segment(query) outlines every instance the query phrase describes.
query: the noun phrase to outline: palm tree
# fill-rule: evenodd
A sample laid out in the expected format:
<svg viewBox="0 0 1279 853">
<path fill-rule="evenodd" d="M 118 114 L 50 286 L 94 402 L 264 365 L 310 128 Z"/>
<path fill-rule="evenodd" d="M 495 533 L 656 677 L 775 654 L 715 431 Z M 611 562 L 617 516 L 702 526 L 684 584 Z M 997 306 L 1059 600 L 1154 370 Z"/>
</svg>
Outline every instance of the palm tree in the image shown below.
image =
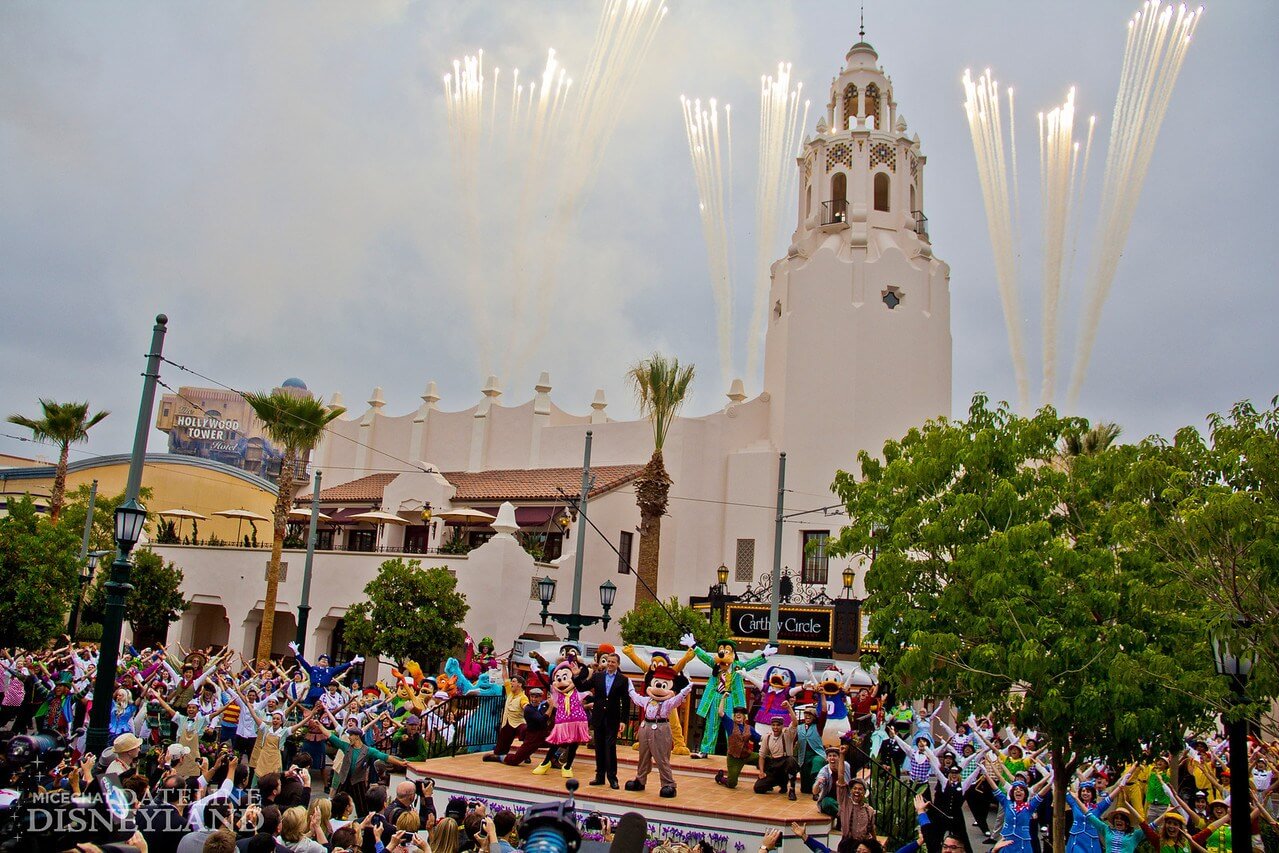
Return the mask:
<svg viewBox="0 0 1279 853">
<path fill-rule="evenodd" d="M 664 466 L 663 449 L 669 430 L 679 410 L 687 399 L 695 371 L 694 365 L 681 366 L 677 358 L 668 358 L 656 353 L 629 369 L 627 377 L 635 392 L 640 410 L 653 424 L 654 452 L 636 480 L 636 499 L 640 514 L 640 540 L 637 573 L 642 583 L 636 589 L 635 604 L 656 599 L 658 592 L 661 520 L 668 508 L 671 480 Z"/>
<path fill-rule="evenodd" d="M 1060 455 L 1067 460 L 1081 456 L 1090 456 L 1101 452 L 1112 446 L 1121 434 L 1121 428 L 1118 424 L 1107 422 L 1098 422 L 1085 431 L 1068 431 L 1062 438 Z"/>
<path fill-rule="evenodd" d="M 308 395 L 297 396 L 278 388 L 270 394 L 244 394 L 245 398 L 261 422 L 268 437 L 284 451 L 278 483 L 278 494 L 273 516 L 274 538 L 267 573 L 265 602 L 256 657 L 260 661 L 269 659 L 273 643 L 273 632 L 282 548 L 287 532 L 288 514 L 292 508 L 295 491 L 295 467 L 300 460 L 304 468 L 310 453 L 319 442 L 328 424 L 346 410 L 340 407 L 327 408 L 320 400 Z"/>
<path fill-rule="evenodd" d="M 36 441 L 45 441 L 58 445 L 60 450 L 50 501 L 50 518 L 56 521 L 60 515 L 64 501 L 70 444 L 87 441 L 89 430 L 108 416 L 109 411 L 101 411 L 89 416 L 89 402 L 59 403 L 53 400 L 41 398 L 39 402 L 43 410 L 43 418 L 38 420 L 15 414 L 8 417 L 8 422 L 31 430 Z"/>
</svg>

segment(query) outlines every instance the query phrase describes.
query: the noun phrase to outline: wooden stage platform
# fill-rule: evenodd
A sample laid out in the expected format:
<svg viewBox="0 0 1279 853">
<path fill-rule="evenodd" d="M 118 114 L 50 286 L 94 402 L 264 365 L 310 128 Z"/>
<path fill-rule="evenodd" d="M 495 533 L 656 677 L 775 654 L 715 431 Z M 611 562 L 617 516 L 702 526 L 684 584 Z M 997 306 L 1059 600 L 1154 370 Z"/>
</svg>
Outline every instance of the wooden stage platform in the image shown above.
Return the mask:
<svg viewBox="0 0 1279 853">
<path fill-rule="evenodd" d="M 750 768 L 744 769 L 736 789 L 729 789 L 714 782 L 714 772 L 725 768 L 725 759 L 716 755 L 701 761 L 678 755 L 671 758 L 679 795 L 673 799 L 659 798 L 660 783 L 655 770 L 651 772 L 643 793 L 587 784 L 594 778 L 594 754 L 582 748 L 574 762 L 574 776 L 580 784 L 575 796 L 579 822 L 594 811 L 614 819 L 629 811 L 640 812 L 650 823 L 650 836 L 662 834 L 667 828 L 727 836 L 722 848 L 731 853 L 740 842 L 747 853 L 756 853 L 764 834 L 771 829 L 784 830 L 783 850 L 789 853 L 808 850 L 788 829 L 792 821 L 803 824 L 811 836 L 827 843 L 831 820 L 821 814 L 811 797 L 797 792 L 798 799 L 792 803 L 784 793 L 754 794 L 755 775 Z M 436 805 L 440 814 L 451 797 L 478 798 L 523 809 L 530 805 L 566 799 L 565 779 L 553 768 L 541 777 L 532 773 L 533 764 L 514 767 L 482 760 L 482 753 L 411 763 L 407 779 L 431 778 L 435 781 Z M 618 748 L 620 785 L 634 777 L 638 753 L 624 745 Z"/>
</svg>

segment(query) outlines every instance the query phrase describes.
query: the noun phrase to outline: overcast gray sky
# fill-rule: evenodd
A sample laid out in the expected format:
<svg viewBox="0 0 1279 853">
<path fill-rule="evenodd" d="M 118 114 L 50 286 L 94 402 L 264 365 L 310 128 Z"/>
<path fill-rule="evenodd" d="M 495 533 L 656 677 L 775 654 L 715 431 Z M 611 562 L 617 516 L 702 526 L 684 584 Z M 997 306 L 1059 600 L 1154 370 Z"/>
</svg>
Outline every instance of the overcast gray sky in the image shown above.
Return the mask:
<svg viewBox="0 0 1279 853">
<path fill-rule="evenodd" d="M 92 432 L 91 453 L 128 451 L 151 319 L 160 310 L 171 317 L 166 355 L 239 388 L 266 388 L 295 375 L 326 396 L 339 389 L 354 409 L 380 384 L 392 414 L 411 410 L 428 379 L 438 380 L 445 409 L 463 409 L 477 400 L 483 380 L 474 352 L 440 78 L 454 58 L 480 47 L 500 65 L 536 69 L 550 46 L 574 73 L 585 68 L 600 6 L 594 2 L 107 2 L 79 4 L 10 1 L 0 13 L 0 410 L 37 414 L 36 398 L 88 399 L 115 414 Z M 585 412 L 595 388 L 605 387 L 615 418 L 632 412 L 621 377 L 627 364 L 657 348 L 699 364 L 692 414 L 722 405 L 710 287 L 678 97 L 715 95 L 734 104 L 738 269 L 749 257 L 758 77 L 788 59 L 818 108 L 858 29 L 856 2 L 667 0 L 671 9 L 566 243 L 564 273 L 547 299 L 556 329 L 514 376 L 501 376 L 508 404 L 528 399 L 537 370 L 551 370 L 554 398 L 563 408 Z M 1128 438 L 1172 430 L 1248 396 L 1262 403 L 1279 391 L 1273 213 L 1277 121 L 1270 91 L 1278 77 L 1279 4 L 1225 0 L 1209 4 L 1169 109 L 1100 333 L 1078 413 L 1120 422 Z M 1017 89 L 1024 151 L 1034 150 L 1030 109 L 1055 103 L 1075 84 L 1080 112 L 1099 114 L 1098 164 L 1118 80 L 1129 2 L 872 2 L 865 26 L 927 157 L 926 194 L 934 251 L 952 266 L 955 414 L 977 389 L 1010 400 L 1015 391 L 960 86 L 963 69 L 990 66 Z M 508 250 L 503 207 L 487 215 L 493 253 Z M 1032 277 L 1023 283 L 1026 317 L 1039 316 Z M 0 451 L 34 456 L 34 446 L 0 437 Z M 174 386 L 201 383 L 166 366 L 163 377 Z M 1038 353 L 1038 320 L 1025 324 L 1030 352 Z M 1074 343 L 1073 309 L 1063 339 Z M 1097 180 L 1085 208 L 1096 210 Z"/>
</svg>

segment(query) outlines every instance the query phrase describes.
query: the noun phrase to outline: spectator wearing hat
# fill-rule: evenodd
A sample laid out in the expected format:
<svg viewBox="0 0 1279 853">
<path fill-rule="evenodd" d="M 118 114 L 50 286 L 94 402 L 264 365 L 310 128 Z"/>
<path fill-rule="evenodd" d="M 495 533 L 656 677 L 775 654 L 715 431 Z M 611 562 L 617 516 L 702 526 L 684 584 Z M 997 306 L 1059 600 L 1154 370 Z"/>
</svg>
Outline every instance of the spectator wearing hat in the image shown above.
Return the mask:
<svg viewBox="0 0 1279 853">
<path fill-rule="evenodd" d="M 425 761 L 428 755 L 428 746 L 422 732 L 422 718 L 415 714 L 410 714 L 399 727 L 391 739 L 391 753 L 405 761 Z"/>
<path fill-rule="evenodd" d="M 797 727 L 796 747 L 797 751 L 796 757 L 799 765 L 801 784 L 801 794 L 811 794 L 815 777 L 826 763 L 825 749 L 817 723 L 817 709 L 812 705 L 803 705 L 796 709 L 798 715 L 801 721 Z"/>
<path fill-rule="evenodd" d="M 741 769 L 748 764 L 754 764 L 759 761 L 758 748 L 760 736 L 749 722 L 747 707 L 735 707 L 731 716 L 726 716 L 723 722 L 723 727 L 727 740 L 727 771 L 719 771 L 715 777 L 716 782 L 729 788 L 736 788 Z"/>
<path fill-rule="evenodd" d="M 524 723 L 520 746 L 508 752 L 503 760 L 505 764 L 515 766 L 531 761 L 531 758 L 544 744 L 553 724 L 549 711 L 550 706 L 543 688 L 539 686 L 532 686 L 527 690 L 529 700 L 523 711 Z"/>
<path fill-rule="evenodd" d="M 769 794 L 776 786 L 792 800 L 796 799 L 795 788 L 795 777 L 798 773 L 799 767 L 794 757 L 797 731 L 795 721 L 787 728 L 785 718 L 775 716 L 770 722 L 770 730 L 761 736 L 759 751 L 758 778 L 754 786 L 755 794 Z"/>
<path fill-rule="evenodd" d="M 143 741 L 131 732 L 126 732 L 117 736 L 112 742 L 112 751 L 114 755 L 106 769 L 107 774 L 119 777 L 132 773 L 138 758 Z"/>
</svg>

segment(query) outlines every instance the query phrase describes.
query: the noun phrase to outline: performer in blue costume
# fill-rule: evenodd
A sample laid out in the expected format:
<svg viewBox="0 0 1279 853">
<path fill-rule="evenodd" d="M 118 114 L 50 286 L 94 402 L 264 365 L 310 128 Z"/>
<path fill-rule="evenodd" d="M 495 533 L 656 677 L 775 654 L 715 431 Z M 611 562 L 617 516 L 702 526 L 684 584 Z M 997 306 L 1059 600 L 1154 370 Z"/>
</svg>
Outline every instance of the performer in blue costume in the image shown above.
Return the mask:
<svg viewBox="0 0 1279 853">
<path fill-rule="evenodd" d="M 309 664 L 300 653 L 296 642 L 290 642 L 289 647 L 301 667 L 307 671 L 310 679 L 310 688 L 304 702 L 305 706 L 312 706 L 324 692 L 326 686 L 335 678 L 353 665 L 363 662 L 363 657 L 358 655 L 352 658 L 349 662 L 334 666 L 329 665 L 332 659 L 326 654 L 320 654 L 315 665 Z"/>
<path fill-rule="evenodd" d="M 1013 783 L 1006 791 L 990 773 L 989 769 L 982 767 L 984 772 L 994 791 L 994 795 L 1005 813 L 1000 836 L 1012 844 L 1006 847 L 1007 853 L 1032 853 L 1030 823 L 1033 815 L 1043 802 L 1042 794 L 1052 783 L 1052 774 L 1047 775 L 1032 791 L 1026 783 L 1019 780 Z"/>
</svg>

